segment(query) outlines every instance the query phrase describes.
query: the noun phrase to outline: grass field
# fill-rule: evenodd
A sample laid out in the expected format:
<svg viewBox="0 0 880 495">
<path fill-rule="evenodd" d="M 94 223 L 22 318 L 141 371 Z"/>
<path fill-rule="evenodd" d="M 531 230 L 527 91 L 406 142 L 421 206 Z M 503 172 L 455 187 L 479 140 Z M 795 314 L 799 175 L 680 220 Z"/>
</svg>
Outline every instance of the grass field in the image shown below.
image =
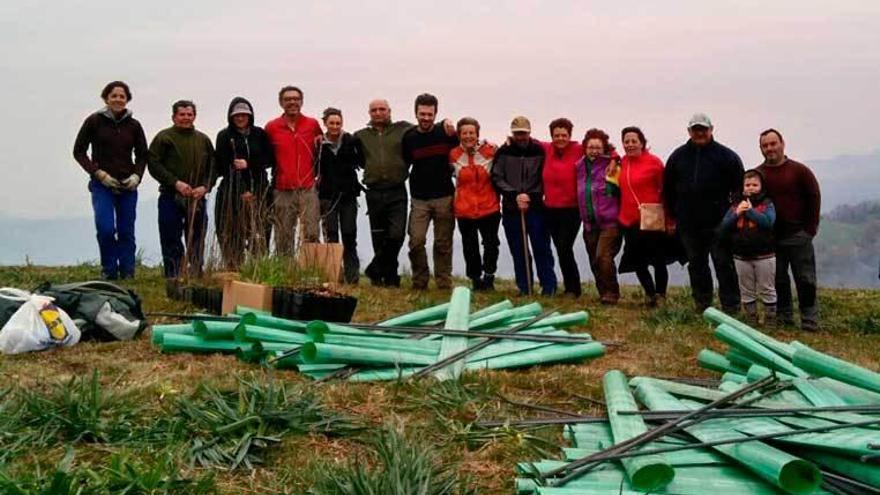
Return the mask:
<svg viewBox="0 0 880 495">
<path fill-rule="evenodd" d="M 68 350 L 0 357 L 0 493 L 42 494 L 93 493 L 201 493 L 248 494 L 358 493 L 512 493 L 515 462 L 560 454 L 553 446 L 562 443 L 560 426 L 535 430 L 475 430 L 473 420 L 543 415 L 508 402 L 527 402 L 594 414 L 603 409 L 589 398 L 601 400 L 601 375 L 613 368 L 631 375 L 712 377 L 696 365 L 696 354 L 704 347 L 722 348 L 712 339 L 708 326 L 693 313 L 686 289 L 673 289 L 664 308 L 645 309 L 640 289 L 626 286 L 621 304 L 614 307 L 599 306 L 592 286 L 582 298 L 537 298 L 547 308 L 569 311 L 587 309 L 591 322 L 575 332 L 589 332 L 597 340 L 626 342 L 597 360 L 581 365 L 559 365 L 465 375 L 459 384 L 430 381 L 371 384 L 328 383 L 317 385 L 292 371 L 274 371 L 243 363 L 230 356 L 163 355 L 150 345 L 147 331 L 134 342 L 82 343 Z M 794 329 L 769 332 L 781 340 L 796 340 L 876 370 L 880 356 L 880 292 L 864 290 L 821 290 L 822 332 L 806 333 Z M 450 294 L 436 290 L 418 294 L 405 289 L 377 289 L 364 284 L 349 291 L 360 299 L 354 320 L 368 322 L 446 301 Z M 43 281 L 62 282 L 97 278 L 99 269 L 89 265 L 63 268 L 0 267 L 0 286 L 31 288 Z M 187 311 L 195 309 L 166 299 L 160 270 L 144 268 L 130 285 L 143 299 L 146 311 Z M 481 307 L 508 297 L 519 305 L 527 300 L 515 297 L 512 283 L 502 282 L 497 293 L 473 295 L 472 307 Z M 414 487 L 419 482 L 431 489 L 420 492 Z"/>
</svg>

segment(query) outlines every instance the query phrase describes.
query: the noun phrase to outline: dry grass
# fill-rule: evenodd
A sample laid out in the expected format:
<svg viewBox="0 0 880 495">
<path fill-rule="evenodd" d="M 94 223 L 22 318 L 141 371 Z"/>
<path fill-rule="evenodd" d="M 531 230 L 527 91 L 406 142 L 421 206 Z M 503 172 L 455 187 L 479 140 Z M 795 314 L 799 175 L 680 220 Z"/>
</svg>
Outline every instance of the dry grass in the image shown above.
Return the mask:
<svg viewBox="0 0 880 495">
<path fill-rule="evenodd" d="M 577 395 L 601 399 L 600 377 L 609 369 L 619 369 L 630 375 L 713 377 L 696 365 L 696 354 L 704 347 L 724 348 L 713 340 L 709 327 L 693 315 L 686 289 L 673 289 L 665 309 L 651 310 L 643 307 L 640 289 L 626 286 L 621 304 L 614 307 L 599 306 L 592 287 L 580 300 L 565 298 L 537 298 L 546 307 L 565 311 L 586 310 L 591 314 L 588 326 L 574 330 L 588 332 L 597 340 L 625 342 L 623 346 L 612 348 L 605 357 L 582 365 L 556 365 L 516 371 L 482 372 L 465 376 L 459 388 L 439 389 L 434 382 L 365 384 L 330 383 L 316 386 L 294 372 L 264 371 L 226 356 L 162 355 L 150 346 L 147 334 L 133 342 L 99 343 L 86 342 L 66 350 L 0 358 L 2 384 L 14 384 L 42 393 L 74 376 L 87 377 L 97 368 L 104 389 L 137 397 L 137 407 L 151 415 L 167 410 L 175 399 L 193 394 L 201 383 L 228 390 L 236 388 L 236 375 L 250 373 L 267 380 L 276 379 L 290 385 L 312 387 L 328 408 L 358 417 L 376 431 L 391 423 L 401 424 L 416 437 L 429 440 L 441 460 L 459 465 L 459 472 L 473 482 L 476 493 L 512 493 L 513 464 L 526 458 L 538 458 L 535 448 L 543 439 L 561 443 L 560 427 L 525 434 L 500 434 L 495 439 L 468 433 L 467 424 L 476 418 L 523 417 L 542 414 L 504 403 L 497 394 L 519 401 L 545 404 L 585 413 L 598 413 L 601 407 L 581 399 Z M 213 472 L 218 493 L 303 493 L 326 473 L 350 464 L 354 460 L 371 458 L 370 443 L 362 436 L 331 438 L 318 434 L 286 437 L 267 457 L 267 463 L 250 472 Z M 880 318 L 880 292 L 864 290 L 822 290 L 823 332 L 807 334 L 794 329 L 768 332 L 785 341 L 795 339 L 875 370 L 880 356 L 880 334 L 875 327 Z M 374 288 L 365 283 L 349 292 L 360 299 L 355 319 L 366 323 L 448 300 L 449 293 L 438 291 L 418 293 L 403 289 Z M 31 267 L 0 267 L 0 286 L 33 287 L 42 281 L 63 282 L 98 277 L 98 269 L 93 266 L 47 268 Z M 146 311 L 185 311 L 194 309 L 165 298 L 163 281 L 158 269 L 142 269 L 130 286 L 143 298 Z M 125 451 L 130 458 L 155 456 L 151 451 L 126 450 L 126 446 L 75 443 L 73 464 L 84 463 L 93 468 L 107 463 L 108 454 Z M 65 445 L 39 453 L 30 453 L 0 466 L 0 473 L 52 472 Z M 513 284 L 503 281 L 497 294 L 474 294 L 473 307 L 481 307 L 508 297 L 520 305 L 528 300 L 514 296 Z M 180 475 L 194 478 L 208 473 L 180 463 Z"/>
</svg>

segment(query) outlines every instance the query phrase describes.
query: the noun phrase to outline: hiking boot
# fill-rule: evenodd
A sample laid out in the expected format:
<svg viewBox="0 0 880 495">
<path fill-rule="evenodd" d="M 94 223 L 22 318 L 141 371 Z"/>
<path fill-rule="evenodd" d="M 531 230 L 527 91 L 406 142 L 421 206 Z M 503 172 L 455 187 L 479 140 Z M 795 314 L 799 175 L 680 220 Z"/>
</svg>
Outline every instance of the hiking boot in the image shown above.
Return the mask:
<svg viewBox="0 0 880 495">
<path fill-rule="evenodd" d="M 476 292 L 484 290 L 484 286 L 483 281 L 482 279 L 478 277 L 473 277 L 475 278 L 471 278 L 472 291 Z"/>
<path fill-rule="evenodd" d="M 801 329 L 807 331 L 815 331 L 819 330 L 818 308 L 814 306 L 814 307 L 805 308 L 801 308 Z"/>
<path fill-rule="evenodd" d="M 764 303 L 765 314 L 764 323 L 764 327 L 769 328 L 775 327 L 777 323 L 776 304 L 774 303 Z"/>
<path fill-rule="evenodd" d="M 758 327 L 758 319 L 757 302 L 753 301 L 747 303 L 743 303 L 744 321 L 747 324 L 752 327 Z"/>
<path fill-rule="evenodd" d="M 657 307 L 658 303 L 658 295 L 656 294 L 646 294 L 645 297 L 645 305 L 648 307 L 653 308 Z"/>
<path fill-rule="evenodd" d="M 607 295 L 602 295 L 600 298 L 600 303 L 603 305 L 615 305 L 619 302 L 618 301 L 619 298 L 613 295 L 605 294 Z"/>
<path fill-rule="evenodd" d="M 496 275 L 487 273 L 483 275 L 481 282 L 482 290 L 487 291 L 495 291 L 494 281 Z"/>
</svg>

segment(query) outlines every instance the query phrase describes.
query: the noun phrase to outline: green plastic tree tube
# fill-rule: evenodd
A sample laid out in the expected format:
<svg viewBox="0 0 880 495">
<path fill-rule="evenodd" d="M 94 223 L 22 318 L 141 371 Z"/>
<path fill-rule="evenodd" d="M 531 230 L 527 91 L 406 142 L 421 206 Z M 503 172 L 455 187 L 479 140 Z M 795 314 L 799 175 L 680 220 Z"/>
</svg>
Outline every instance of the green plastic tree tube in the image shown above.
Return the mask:
<svg viewBox="0 0 880 495">
<path fill-rule="evenodd" d="M 151 343 L 155 345 L 161 345 L 163 335 L 167 333 L 173 333 L 187 335 L 193 335 L 194 333 L 193 327 L 191 323 L 184 324 L 158 325 L 153 325 L 151 328 Z"/>
<path fill-rule="evenodd" d="M 194 320 L 192 324 L 195 335 L 199 336 L 207 340 L 232 340 L 234 337 L 234 332 L 239 323 L 235 322 L 213 321 L 208 321 Z"/>
<path fill-rule="evenodd" d="M 271 364 L 271 366 L 277 369 L 299 369 L 297 368 L 304 363 L 299 353 L 290 356 L 282 357 L 283 352 L 277 351 L 271 351 L 266 353 L 267 358 L 276 359 Z M 327 371 L 328 374 L 333 371 Z"/>
<path fill-rule="evenodd" d="M 880 405 L 880 394 L 851 385 L 827 377 L 823 377 L 813 381 L 816 385 L 832 391 L 849 405 Z"/>
<path fill-rule="evenodd" d="M 451 303 L 444 303 L 439 305 L 397 316 L 379 323 L 380 326 L 416 326 L 432 320 L 439 320 L 445 318 Z"/>
<path fill-rule="evenodd" d="M 746 354 L 734 347 L 730 347 L 724 355 L 733 366 L 746 370 L 755 362 L 755 358 Z"/>
<path fill-rule="evenodd" d="M 292 331 L 246 324 L 240 324 L 234 332 L 234 336 L 237 340 L 246 341 L 279 342 L 285 343 L 302 344 L 311 340 L 306 334 Z"/>
<path fill-rule="evenodd" d="M 469 316 L 469 321 L 472 322 L 477 319 L 497 312 L 513 308 L 514 304 L 509 300 L 505 299 L 505 300 L 499 302 L 473 312 Z"/>
<path fill-rule="evenodd" d="M 237 349 L 235 353 L 237 358 L 243 362 L 252 363 L 259 363 L 267 353 L 262 349 L 258 347 L 257 343 L 253 343 L 253 346 L 249 348 L 241 348 Z"/>
<path fill-rule="evenodd" d="M 426 355 L 435 358 L 439 354 L 440 346 L 440 342 L 436 341 L 429 341 L 423 342 L 419 340 L 373 337 L 339 334 L 321 334 L 310 336 L 313 342 L 331 344 L 359 348 L 366 348 L 383 349 L 391 351 L 404 352 Z"/>
<path fill-rule="evenodd" d="M 483 360 L 499 356 L 548 346 L 554 344 L 547 342 L 533 342 L 502 340 L 498 340 L 491 345 L 467 356 L 467 362 Z M 564 336 L 571 335 L 563 330 L 557 330 L 552 327 L 538 327 L 517 333 L 526 334 L 555 335 Z M 578 334 L 584 336 L 588 336 L 588 334 Z M 469 346 L 474 344 L 469 343 Z"/>
<path fill-rule="evenodd" d="M 734 444 L 716 445 L 714 449 L 735 460 L 760 477 L 786 492 L 797 495 L 804 494 L 812 494 L 821 485 L 821 474 L 814 464 L 758 441 Z M 705 442 L 733 439 L 746 439 L 748 436 L 733 429 L 731 419 L 711 419 L 685 428 L 687 432 L 699 440 Z M 635 392 L 637 398 L 647 407 L 652 410 L 669 410 L 694 409 L 683 402 L 676 399 L 666 392 L 646 382 L 639 384 Z"/>
<path fill-rule="evenodd" d="M 266 353 L 282 353 L 299 348 L 301 344 L 288 343 L 284 342 L 273 342 L 269 341 L 259 342 L 252 342 L 252 347 L 255 352 Z"/>
<path fill-rule="evenodd" d="M 333 363 L 360 364 L 376 366 L 386 366 L 400 364 L 414 364 L 427 365 L 432 364 L 436 361 L 435 357 L 418 354 L 378 349 L 360 348 L 320 343 L 308 342 L 302 345 L 300 354 L 304 362 L 308 364 Z"/>
<path fill-rule="evenodd" d="M 753 340 L 777 354 L 791 361 L 794 350 L 791 346 L 775 339 L 749 326 L 713 307 L 709 307 L 704 311 L 703 315 L 705 319 L 717 325 L 725 324 L 738 330 Z"/>
<path fill-rule="evenodd" d="M 308 323 L 299 321 L 285 319 L 276 317 L 266 314 L 250 312 L 243 315 L 240 322 L 249 325 L 255 325 L 283 330 L 304 332 L 307 324 Z"/>
<path fill-rule="evenodd" d="M 308 323 L 305 330 L 307 334 L 315 338 L 320 338 L 320 336 L 329 333 L 338 334 L 353 335 L 369 337 L 380 337 L 402 339 L 405 335 L 374 330 L 369 330 L 318 320 L 313 320 Z"/>
<path fill-rule="evenodd" d="M 862 463 L 857 459 L 814 449 L 796 449 L 795 451 L 798 455 L 830 469 L 836 472 L 873 486 L 880 486 L 880 466 L 868 463 Z"/>
<path fill-rule="evenodd" d="M 259 314 L 269 316 L 271 316 L 271 312 L 267 310 L 259 309 L 241 305 L 236 305 L 234 309 L 234 314 L 238 315 L 243 316 L 249 313 Z"/>
<path fill-rule="evenodd" d="M 178 352 L 211 353 L 215 352 L 234 353 L 239 349 L 250 350 L 252 346 L 251 343 L 228 340 L 207 340 L 194 335 L 187 335 L 171 333 L 166 333 L 163 337 L 161 348 L 163 352 Z"/>
<path fill-rule="evenodd" d="M 541 313 L 542 307 L 540 303 L 534 302 L 525 305 L 501 311 L 479 318 L 473 320 L 469 320 L 468 324 L 468 328 L 475 329 L 482 329 L 500 326 L 504 323 L 511 320 L 524 317 L 529 319 Z"/>
<path fill-rule="evenodd" d="M 805 376 L 808 374 L 783 357 L 755 341 L 739 330 L 725 323 L 721 323 L 715 330 L 715 336 L 720 340 L 732 346 L 736 347 L 749 355 L 754 356 L 770 365 L 775 369 L 797 376 Z"/>
<path fill-rule="evenodd" d="M 880 392 L 880 374 L 849 362 L 840 359 L 814 350 L 796 340 L 792 345 L 795 350 L 793 361 L 795 365 L 800 367 L 813 375 L 827 377 L 858 387 L 875 392 Z"/>
<path fill-rule="evenodd" d="M 635 415 L 619 416 L 619 411 L 634 411 L 639 409 L 629 390 L 625 376 L 620 371 L 612 370 L 604 374 L 603 385 L 606 405 L 615 443 L 621 443 L 646 432 L 648 429 L 641 416 Z M 622 463 L 632 486 L 637 490 L 646 491 L 655 491 L 667 485 L 675 476 L 675 471 L 661 455 L 648 455 L 623 459 Z"/>
<path fill-rule="evenodd" d="M 468 330 L 469 326 L 470 290 L 464 287 L 456 287 L 452 294 L 444 328 L 450 330 Z M 434 361 L 442 360 L 467 348 L 468 342 L 467 337 L 447 336 L 442 337 L 440 353 Z M 439 380 L 458 379 L 465 367 L 465 360 L 459 360 L 433 372 L 433 376 Z"/>
<path fill-rule="evenodd" d="M 412 367 L 405 367 L 401 368 L 393 367 L 392 368 L 372 369 L 363 370 L 351 376 L 348 381 L 357 382 L 390 381 L 406 378 L 415 373 L 420 368 Z"/>
<path fill-rule="evenodd" d="M 706 369 L 723 373 L 738 370 L 727 358 L 720 354 L 709 349 L 703 349 L 698 354 L 697 361 L 700 366 Z"/>
<path fill-rule="evenodd" d="M 571 345 L 565 344 L 557 344 L 527 351 L 504 355 L 490 359 L 468 362 L 466 366 L 468 370 L 499 369 L 524 367 L 543 364 L 575 362 L 599 357 L 603 355 L 605 350 L 604 346 L 598 342 Z"/>
<path fill-rule="evenodd" d="M 748 382 L 746 376 L 738 373 L 729 372 L 725 372 L 722 376 L 721 380 L 724 382 L 730 382 L 740 384 L 744 384 Z"/>
</svg>

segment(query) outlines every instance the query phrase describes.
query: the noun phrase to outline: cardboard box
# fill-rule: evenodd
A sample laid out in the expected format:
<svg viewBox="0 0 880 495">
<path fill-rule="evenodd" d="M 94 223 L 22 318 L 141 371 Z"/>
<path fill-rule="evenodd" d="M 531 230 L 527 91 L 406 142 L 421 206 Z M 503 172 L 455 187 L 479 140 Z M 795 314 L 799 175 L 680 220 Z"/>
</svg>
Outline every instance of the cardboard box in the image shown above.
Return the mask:
<svg viewBox="0 0 880 495">
<path fill-rule="evenodd" d="M 326 281 L 330 283 L 332 287 L 335 287 L 341 279 L 342 271 L 343 245 L 339 243 L 304 243 L 300 245 L 298 252 L 297 262 L 300 267 L 311 267 L 315 268 L 322 273 Z"/>
<path fill-rule="evenodd" d="M 233 312 L 236 306 L 240 305 L 268 311 L 272 311 L 272 288 L 266 285 L 260 284 L 247 283 L 234 280 L 227 280 L 224 284 L 223 292 L 222 311 L 224 315 Z"/>
</svg>

